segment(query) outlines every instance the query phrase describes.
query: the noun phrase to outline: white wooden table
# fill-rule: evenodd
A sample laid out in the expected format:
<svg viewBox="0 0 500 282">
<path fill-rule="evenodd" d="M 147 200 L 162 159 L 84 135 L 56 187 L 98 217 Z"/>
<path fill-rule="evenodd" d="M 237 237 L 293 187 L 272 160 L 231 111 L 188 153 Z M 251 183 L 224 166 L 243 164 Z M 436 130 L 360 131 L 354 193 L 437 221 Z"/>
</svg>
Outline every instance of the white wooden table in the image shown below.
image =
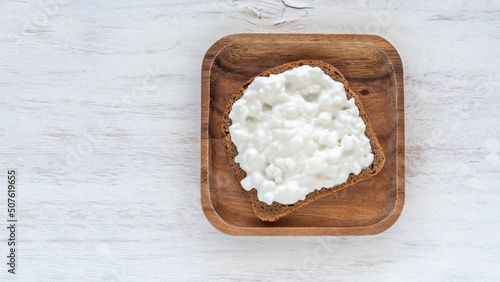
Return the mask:
<svg viewBox="0 0 500 282">
<path fill-rule="evenodd" d="M 41 1 L 2 1 L 0 5 L 0 177 L 4 186 L 0 195 L 1 281 L 183 281 L 230 280 L 421 281 L 498 281 L 500 277 L 500 100 L 499 89 L 500 1 L 419 1 L 404 4 L 397 1 L 344 1 L 334 4 L 329 1 L 169 1 L 85 1 L 45 0 Z M 403 60 L 405 75 L 406 155 L 406 201 L 402 216 L 392 228 L 379 235 L 366 237 L 232 237 L 215 230 L 203 216 L 199 202 L 200 128 L 200 67 L 205 51 L 221 36 L 241 32 L 372 33 L 385 37 L 397 48 Z M 17 169 L 16 275 L 8 274 L 7 171 L 10 167 Z"/>
</svg>

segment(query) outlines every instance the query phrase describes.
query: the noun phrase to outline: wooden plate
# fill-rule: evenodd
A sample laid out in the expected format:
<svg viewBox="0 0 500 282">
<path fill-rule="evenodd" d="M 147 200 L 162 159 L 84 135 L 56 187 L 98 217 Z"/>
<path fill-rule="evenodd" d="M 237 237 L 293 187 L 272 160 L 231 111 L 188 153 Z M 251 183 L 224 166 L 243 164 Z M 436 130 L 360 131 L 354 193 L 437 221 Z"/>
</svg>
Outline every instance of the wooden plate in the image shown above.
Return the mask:
<svg viewBox="0 0 500 282">
<path fill-rule="evenodd" d="M 393 46 L 382 37 L 370 35 L 327 34 L 237 34 L 224 37 L 211 46 L 205 55 L 202 68 L 201 111 L 201 201 L 203 210 L 210 223 L 220 231 L 232 235 L 368 235 L 380 233 L 390 227 L 398 218 L 403 208 L 405 176 L 404 159 L 404 116 L 403 71 L 401 59 Z M 349 82 L 351 87 L 360 98 L 371 123 L 383 148 L 387 160 L 381 172 L 376 176 L 321 199 L 275 222 L 263 222 L 255 216 L 231 170 L 222 143 L 221 116 L 229 98 L 244 82 L 270 68 L 290 62 L 304 59 L 324 61 L 339 69 Z"/>
</svg>

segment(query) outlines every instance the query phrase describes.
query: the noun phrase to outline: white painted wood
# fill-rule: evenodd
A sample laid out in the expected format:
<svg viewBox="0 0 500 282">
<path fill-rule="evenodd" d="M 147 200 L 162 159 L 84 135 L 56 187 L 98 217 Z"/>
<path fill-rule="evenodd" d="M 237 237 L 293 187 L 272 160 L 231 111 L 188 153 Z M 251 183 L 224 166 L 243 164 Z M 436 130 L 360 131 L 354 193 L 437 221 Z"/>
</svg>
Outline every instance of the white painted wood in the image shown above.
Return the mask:
<svg viewBox="0 0 500 282">
<path fill-rule="evenodd" d="M 0 19 L 0 178 L 6 178 L 6 168 L 18 168 L 18 281 L 179 281 L 232 280 L 387 281 L 498 281 L 500 274 L 500 157 L 499 37 L 499 1 L 359 1 L 355 3 L 322 1 L 123 1 L 86 1 L 46 0 L 42 1 L 2 1 Z M 209 46 L 224 35 L 242 32 L 376 33 L 392 42 L 402 57 L 405 73 L 406 151 L 406 203 L 402 216 L 392 228 L 377 236 L 330 238 L 298 237 L 231 237 L 217 231 L 204 218 L 199 204 L 200 72 L 202 58 Z M 0 256 L 7 256 L 6 207 L 1 208 Z M 13 280 L 3 262 L 0 268 L 0 281 Z M 5 206 L 6 194 L 2 192 L 0 202 Z"/>
</svg>

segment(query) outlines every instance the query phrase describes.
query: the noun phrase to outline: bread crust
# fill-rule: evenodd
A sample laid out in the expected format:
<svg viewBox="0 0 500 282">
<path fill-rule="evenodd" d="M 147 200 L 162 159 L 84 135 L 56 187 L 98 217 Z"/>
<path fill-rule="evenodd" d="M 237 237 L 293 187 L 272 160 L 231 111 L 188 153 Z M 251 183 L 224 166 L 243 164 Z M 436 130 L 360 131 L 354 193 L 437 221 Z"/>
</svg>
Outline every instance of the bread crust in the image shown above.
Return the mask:
<svg viewBox="0 0 500 282">
<path fill-rule="evenodd" d="M 252 78 L 234 93 L 229 100 L 223 113 L 222 120 L 223 142 L 228 160 L 242 191 L 245 195 L 253 210 L 257 217 L 264 221 L 275 221 L 323 197 L 331 194 L 376 175 L 382 168 L 385 162 L 385 157 L 382 148 L 370 123 L 358 96 L 351 90 L 347 81 L 341 73 L 334 67 L 322 61 L 304 60 L 300 60 L 272 68 Z M 232 123 L 229 114 L 235 101 L 242 97 L 243 93 L 246 89 L 256 77 L 262 76 L 266 77 L 272 74 L 278 74 L 303 65 L 308 65 L 312 67 L 319 67 L 334 80 L 343 83 L 348 99 L 355 98 L 355 105 L 358 107 L 360 116 L 366 125 L 365 135 L 369 138 L 374 159 L 371 165 L 361 171 L 358 175 L 350 174 L 346 182 L 332 187 L 315 190 L 307 195 L 304 200 L 300 200 L 296 203 L 287 205 L 274 202 L 270 205 L 259 200 L 257 196 L 257 191 L 254 187 L 251 191 L 246 191 L 241 185 L 241 181 L 246 177 L 246 173 L 234 159 L 238 153 L 237 148 L 231 140 L 229 128 Z"/>
</svg>

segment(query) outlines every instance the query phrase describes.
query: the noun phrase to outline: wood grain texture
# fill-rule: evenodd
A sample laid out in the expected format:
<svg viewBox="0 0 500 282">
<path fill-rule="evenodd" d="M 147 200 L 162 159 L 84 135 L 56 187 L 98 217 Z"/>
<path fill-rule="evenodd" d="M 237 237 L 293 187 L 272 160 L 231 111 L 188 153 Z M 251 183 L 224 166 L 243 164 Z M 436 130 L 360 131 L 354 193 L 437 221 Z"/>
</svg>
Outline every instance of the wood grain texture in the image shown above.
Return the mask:
<svg viewBox="0 0 500 282">
<path fill-rule="evenodd" d="M 238 34 L 224 37 L 214 44 L 206 53 L 202 69 L 202 132 L 209 132 L 201 138 L 201 155 L 209 155 L 201 163 L 202 174 L 208 177 L 202 177 L 201 188 L 203 209 L 209 221 L 222 232 L 235 235 L 364 235 L 380 233 L 391 226 L 400 215 L 404 202 L 404 110 L 402 81 L 403 77 L 401 60 L 392 45 L 380 37 L 367 35 L 295 34 Z M 384 152 L 387 161 L 381 172 L 377 175 L 317 201 L 274 223 L 262 222 L 256 219 L 246 200 L 227 160 L 222 142 L 222 115 L 230 98 L 246 81 L 264 71 L 296 60 L 320 60 L 332 65 L 343 73 L 362 103 Z"/>
<path fill-rule="evenodd" d="M 330 1 L 164 0 L 24 1 L 10 0 L 0 2 L 0 165 L 2 170 L 13 167 L 19 170 L 19 272 L 14 279 L 0 265 L 0 281 L 333 281 L 497 281 L 499 276 L 500 246 L 500 170 L 498 145 L 500 141 L 500 86 L 498 1 L 402 1 L 388 0 Z M 405 97 L 405 208 L 397 222 L 385 232 L 374 236 L 317 237 L 311 236 L 228 236 L 215 229 L 205 218 L 200 206 L 200 69 L 205 51 L 219 39 L 231 33 L 281 33 L 375 34 L 384 37 L 396 47 L 403 61 Z M 7 256 L 5 225 L 0 223 L 0 256 Z M 6 193 L 0 191 L 0 218 L 5 222 L 5 211 Z M 283 2 L 295 5 L 302 2 L 311 7 L 302 9 L 287 7 Z M 134 89 L 144 89 L 143 80 L 149 89 L 144 96 Z"/>
</svg>

